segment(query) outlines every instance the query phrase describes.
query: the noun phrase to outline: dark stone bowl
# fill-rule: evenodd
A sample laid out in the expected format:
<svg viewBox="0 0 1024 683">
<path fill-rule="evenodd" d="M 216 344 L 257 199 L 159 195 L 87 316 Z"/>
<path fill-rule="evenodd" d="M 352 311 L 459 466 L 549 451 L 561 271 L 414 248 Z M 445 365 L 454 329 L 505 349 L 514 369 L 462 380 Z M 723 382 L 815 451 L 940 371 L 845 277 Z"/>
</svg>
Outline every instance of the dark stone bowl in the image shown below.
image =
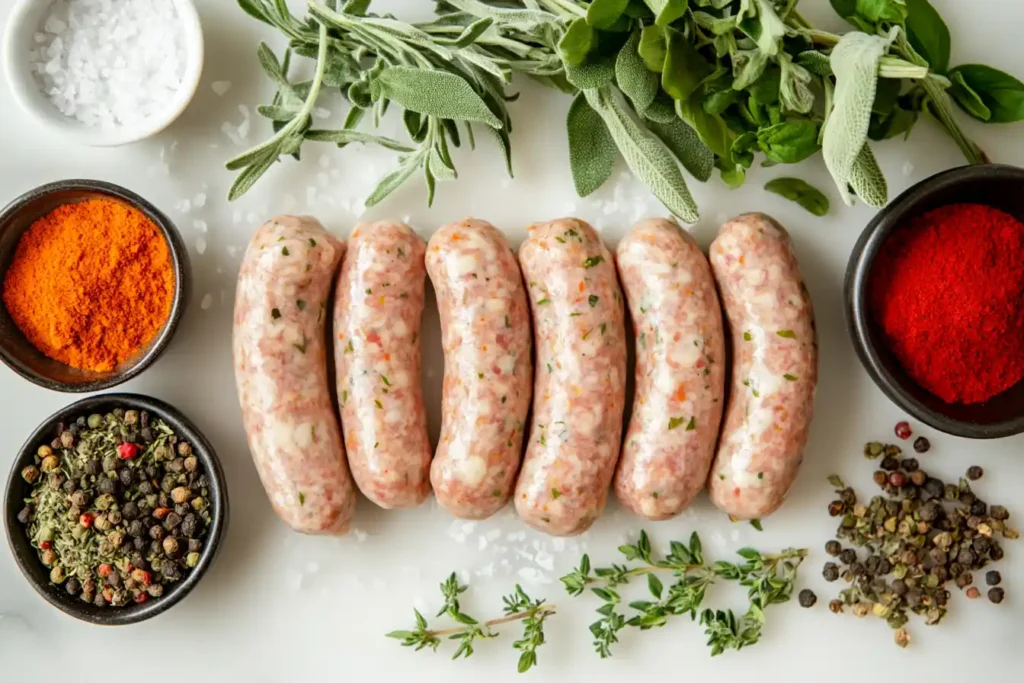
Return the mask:
<svg viewBox="0 0 1024 683">
<path fill-rule="evenodd" d="M 167 347 L 189 300 L 191 280 L 188 252 L 177 229 L 169 219 L 146 200 L 125 188 L 107 182 L 88 180 L 65 180 L 41 186 L 17 198 L 0 212 L 0 290 L 5 275 L 13 259 L 19 240 L 32 224 L 61 205 L 97 198 L 111 199 L 129 205 L 147 216 L 159 229 L 167 241 L 170 251 L 176 286 L 169 317 L 155 338 L 132 358 L 110 371 L 95 372 L 76 369 L 47 357 L 28 341 L 12 320 L 5 307 L 0 302 L 0 359 L 16 373 L 41 386 L 56 391 L 72 393 L 93 392 L 111 388 L 137 376 L 153 363 Z"/>
<path fill-rule="evenodd" d="M 875 258 L 888 237 L 919 215 L 943 206 L 959 203 L 975 203 L 995 207 L 1024 222 L 1024 169 L 1001 165 L 980 165 L 957 168 L 936 175 L 910 188 L 879 213 L 865 229 L 852 252 L 846 273 L 845 298 L 848 327 L 854 347 L 865 369 L 885 395 L 913 417 L 938 430 L 961 437 L 979 439 L 1001 438 L 1024 432 L 1024 381 L 983 403 L 969 405 L 949 404 L 917 385 L 905 372 L 888 348 L 870 313 L 867 292 L 869 279 Z"/>
<path fill-rule="evenodd" d="M 223 471 L 213 448 L 192 422 L 170 405 L 156 399 L 136 394 L 114 393 L 86 398 L 73 403 L 42 422 L 25 443 L 14 461 L 6 486 L 4 519 L 9 546 L 20 569 L 35 590 L 52 605 L 76 619 L 100 625 L 128 625 L 149 619 L 164 612 L 182 600 L 199 582 L 214 560 L 220 543 L 226 532 L 229 514 L 227 486 Z M 187 572 L 182 580 L 169 586 L 162 597 L 123 607 L 100 607 L 82 602 L 77 596 L 69 596 L 62 587 L 51 584 L 48 570 L 42 563 L 28 536 L 26 528 L 16 518 L 31 490 L 20 474 L 22 468 L 33 463 L 33 456 L 39 446 L 50 442 L 58 422 L 70 422 L 79 416 L 95 413 L 106 414 L 115 408 L 144 410 L 166 422 L 178 436 L 191 444 L 210 482 L 209 491 L 211 522 L 206 534 L 199 564 Z"/>
</svg>

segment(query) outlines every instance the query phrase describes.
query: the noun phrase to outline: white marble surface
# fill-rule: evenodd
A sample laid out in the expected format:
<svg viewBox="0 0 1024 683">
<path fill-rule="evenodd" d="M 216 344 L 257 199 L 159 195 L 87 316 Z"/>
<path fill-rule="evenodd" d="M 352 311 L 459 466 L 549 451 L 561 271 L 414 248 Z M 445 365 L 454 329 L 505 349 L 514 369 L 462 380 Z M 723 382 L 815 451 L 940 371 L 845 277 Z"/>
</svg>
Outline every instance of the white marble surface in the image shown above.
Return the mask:
<svg viewBox="0 0 1024 683">
<path fill-rule="evenodd" d="M 1010 543 L 1002 566 L 1008 598 L 1000 607 L 954 595 L 951 613 L 940 628 L 913 627 L 914 643 L 906 652 L 893 647 L 887 627 L 878 620 L 834 616 L 824 607 L 832 592 L 819 573 L 833 522 L 824 511 L 831 494 L 824 478 L 835 470 L 868 491 L 871 467 L 858 453 L 865 439 L 887 439 L 901 414 L 873 385 L 856 360 L 843 324 L 841 286 L 848 252 L 873 209 L 844 207 L 830 186 L 834 212 L 820 220 L 759 189 L 773 174 L 797 174 L 828 188 L 829 182 L 819 158 L 794 168 L 759 170 L 744 189 L 730 193 L 717 181 L 693 187 L 704 216 L 692 230 L 705 245 L 725 218 L 750 209 L 771 212 L 791 229 L 818 314 L 822 360 L 817 415 L 803 470 L 784 509 L 765 521 L 763 534 L 723 518 L 703 499 L 679 520 L 646 525 L 658 542 L 701 532 L 708 556 L 724 559 L 746 543 L 767 550 L 793 545 L 812 548 L 800 585 L 819 593 L 818 608 L 772 607 L 764 641 L 754 648 L 710 660 L 698 628 L 684 619 L 654 633 L 626 633 L 613 659 L 601 661 L 591 652 L 588 628 L 596 601 L 568 598 L 557 581 L 587 550 L 596 563 L 613 560 L 617 543 L 638 533 L 641 523 L 613 505 L 585 537 L 559 542 L 528 530 L 508 512 L 478 525 L 455 522 L 431 503 L 415 511 L 386 513 L 361 503 L 354 533 L 343 539 L 302 537 L 287 531 L 270 510 L 246 450 L 233 384 L 229 344 L 234 280 L 247 237 L 258 223 L 277 212 L 312 212 L 342 236 L 361 218 L 400 218 L 426 235 L 445 222 L 471 215 L 489 219 L 519 241 L 528 222 L 569 214 L 594 222 L 613 243 L 635 219 L 662 211 L 637 183 L 620 174 L 593 198 L 581 202 L 572 193 L 562 126 L 569 99 L 525 82 L 522 97 L 512 105 L 516 180 L 508 181 L 489 140 L 455 154 L 462 181 L 441 186 L 433 209 L 426 208 L 422 185 L 410 182 L 382 206 L 362 214 L 360 201 L 393 160 L 387 152 L 309 146 L 301 163 L 282 163 L 245 199 L 229 206 L 223 198 L 232 179 L 221 163 L 242 149 L 223 129 L 253 144 L 270 129 L 251 112 L 268 94 L 254 55 L 259 38 L 281 42 L 227 0 L 197 0 L 207 33 L 207 67 L 197 99 L 179 122 L 156 139 L 120 149 L 67 148 L 52 141 L 14 106 L 7 89 L 0 88 L 0 198 L 4 202 L 43 182 L 85 176 L 121 183 L 147 196 L 175 220 L 192 251 L 195 294 L 172 347 L 154 367 L 123 389 L 147 393 L 176 404 L 197 422 L 220 452 L 230 487 L 233 519 L 219 559 L 191 597 L 163 616 L 143 624 L 111 631 L 77 622 L 46 605 L 22 578 L 6 548 L 0 551 L 0 680 L 17 681 L 40 669 L 60 679 L 94 681 L 153 676 L 192 681 L 343 681 L 353 676 L 384 680 L 450 681 L 511 680 L 517 676 L 509 637 L 482 644 L 472 660 L 453 663 L 443 654 L 413 653 L 382 637 L 387 630 L 408 627 L 414 604 L 432 614 L 438 604 L 437 583 L 454 568 L 472 580 L 463 605 L 479 615 L 500 612 L 500 596 L 516 582 L 558 604 L 534 680 L 631 677 L 750 679 L 767 670 L 793 681 L 861 681 L 913 672 L 930 681 L 1018 678 L 1024 659 L 1019 643 L 1024 611 L 1024 549 Z M 1024 9 L 1017 0 L 936 1 L 954 31 L 954 63 L 982 61 L 1019 73 L 1024 52 L 1018 32 Z M 936 446 L 924 462 L 943 477 L 954 477 L 976 462 L 990 471 L 977 489 L 989 500 L 1006 502 L 1015 516 L 1024 517 L 1024 437 L 986 443 L 965 441 L 926 432 Z M 961 163 L 957 148 L 930 121 L 916 127 L 910 142 L 893 141 L 876 148 L 894 195 L 928 175 Z M 42 390 L 0 366 L 0 469 L 6 470 L 29 428 L 72 398 Z M 1017 163 L 1024 152 L 1024 127 L 967 124 L 967 129 L 998 161 Z M 425 319 L 429 412 L 437 428 L 441 365 L 436 312 Z M 838 24 L 824 0 L 806 0 L 806 13 L 826 26 Z M 742 607 L 745 598 L 733 589 L 719 588 L 708 596 L 712 605 Z M 392 0 L 381 4 L 408 17 L 429 11 L 426 2 Z M 155 657 L 165 674 L 145 674 Z M 1 0 L 0 24 L 11 0 Z"/>
</svg>

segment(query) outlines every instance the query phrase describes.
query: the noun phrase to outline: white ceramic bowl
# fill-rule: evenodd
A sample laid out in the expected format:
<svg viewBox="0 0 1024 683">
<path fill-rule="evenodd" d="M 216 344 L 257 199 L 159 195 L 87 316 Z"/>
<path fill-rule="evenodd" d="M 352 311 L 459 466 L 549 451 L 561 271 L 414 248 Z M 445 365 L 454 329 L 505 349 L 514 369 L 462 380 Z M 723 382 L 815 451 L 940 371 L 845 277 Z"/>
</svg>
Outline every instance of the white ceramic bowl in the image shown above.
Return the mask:
<svg viewBox="0 0 1024 683">
<path fill-rule="evenodd" d="M 187 62 L 182 84 L 173 101 L 161 115 L 148 118 L 137 125 L 121 126 L 111 129 L 88 126 L 61 113 L 42 92 L 33 74 L 29 54 L 34 45 L 34 37 L 52 0 L 17 0 L 8 18 L 4 36 L 3 57 L 5 75 L 14 97 L 23 110 L 67 141 L 88 146 L 114 146 L 128 144 L 151 136 L 165 129 L 185 110 L 195 93 L 200 80 L 204 57 L 204 41 L 199 17 L 192 0 L 172 0 L 185 27 Z"/>
</svg>

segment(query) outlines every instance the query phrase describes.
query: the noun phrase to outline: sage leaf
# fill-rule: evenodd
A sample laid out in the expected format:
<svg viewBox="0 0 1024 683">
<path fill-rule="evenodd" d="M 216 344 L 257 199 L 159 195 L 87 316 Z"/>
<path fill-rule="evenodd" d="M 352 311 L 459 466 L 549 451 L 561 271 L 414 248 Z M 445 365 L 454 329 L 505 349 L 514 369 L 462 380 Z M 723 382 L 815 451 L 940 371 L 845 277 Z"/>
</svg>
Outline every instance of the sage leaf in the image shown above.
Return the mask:
<svg viewBox="0 0 1024 683">
<path fill-rule="evenodd" d="M 580 91 L 574 99 L 570 107 L 567 118 L 567 128 L 570 162 L 575 189 L 580 197 L 586 197 L 604 184 L 611 175 L 619 155 L 615 142 L 601 116 L 588 103 L 585 93 Z"/>
<path fill-rule="evenodd" d="M 721 36 L 731 34 L 736 28 L 736 18 L 733 16 L 718 17 L 706 12 L 700 11 L 693 11 L 693 17 L 698 26 L 707 30 L 716 36 Z"/>
<path fill-rule="evenodd" d="M 502 123 L 490 110 L 480 96 L 465 79 L 453 73 L 402 66 L 385 67 L 370 83 L 370 90 L 375 98 L 385 97 L 408 110 L 440 118 L 464 120 L 483 123 L 497 129 L 502 127 Z"/>
<path fill-rule="evenodd" d="M 732 160 L 736 165 L 748 168 L 752 165 L 754 158 L 754 152 L 757 148 L 758 144 L 758 135 L 754 132 L 748 132 L 739 136 L 734 140 L 730 149 L 730 155 Z"/>
<path fill-rule="evenodd" d="M 676 114 L 694 129 L 702 141 L 716 156 L 726 159 L 730 158 L 730 152 L 735 136 L 729 128 L 722 117 L 708 114 L 700 103 L 693 100 L 676 102 Z"/>
<path fill-rule="evenodd" d="M 928 0 L 905 0 L 908 13 L 906 20 L 907 37 L 915 51 L 925 60 L 934 72 L 944 73 L 948 70 L 951 50 L 951 38 L 949 29 L 941 16 Z"/>
<path fill-rule="evenodd" d="M 278 121 L 285 122 L 290 121 L 298 115 L 301 110 L 301 105 L 296 107 L 279 105 L 259 105 L 257 108 L 257 113 L 273 121 Z"/>
<path fill-rule="evenodd" d="M 703 107 L 706 113 L 713 115 L 720 115 L 738 101 L 740 93 L 731 89 L 713 92 L 706 96 L 703 102 Z"/>
<path fill-rule="evenodd" d="M 815 50 L 809 50 L 799 53 L 797 56 L 796 62 L 812 73 L 819 76 L 826 77 L 833 75 L 829 57 Z"/>
<path fill-rule="evenodd" d="M 949 72 L 951 80 L 958 76 L 958 80 L 975 92 L 991 113 L 989 121 L 997 123 L 1014 122 L 1024 120 L 1024 84 L 1013 76 L 989 66 L 978 64 L 968 64 L 957 67 Z M 957 99 L 959 105 L 961 100 Z"/>
<path fill-rule="evenodd" d="M 711 176 L 714 166 L 714 153 L 701 140 L 696 131 L 682 120 L 676 118 L 668 124 L 652 122 L 647 125 L 669 149 L 683 166 L 693 177 L 702 182 L 706 182 Z"/>
<path fill-rule="evenodd" d="M 583 17 L 572 20 L 558 44 L 559 55 L 566 65 L 579 66 L 583 64 L 592 50 L 596 47 L 596 41 L 597 35 L 594 29 Z"/>
<path fill-rule="evenodd" d="M 659 82 L 657 77 L 645 64 L 638 51 L 640 42 L 640 32 L 635 30 L 617 55 L 615 66 L 616 81 L 619 87 L 632 103 L 635 110 L 642 115 L 654 100 L 658 92 Z"/>
<path fill-rule="evenodd" d="M 662 26 L 667 26 L 683 16 L 688 8 L 688 0 L 643 0 L 650 9 L 654 15 L 656 24 Z"/>
<path fill-rule="evenodd" d="M 875 97 L 872 106 L 872 113 L 886 116 L 892 113 L 898 101 L 902 87 L 901 81 L 890 79 L 880 79 L 877 84 Z"/>
<path fill-rule="evenodd" d="M 663 29 L 655 25 L 649 25 L 642 28 L 638 52 L 649 70 L 660 74 L 663 70 L 667 52 L 666 39 Z"/>
<path fill-rule="evenodd" d="M 538 9 L 530 9 L 494 7 L 479 0 L 446 0 L 446 4 L 476 17 L 485 17 L 493 19 L 499 25 L 528 33 L 537 32 L 552 24 L 552 14 Z"/>
<path fill-rule="evenodd" d="M 645 119 L 660 123 L 670 123 L 677 118 L 675 102 L 663 93 L 659 93 L 648 107 L 644 110 L 643 115 Z"/>
<path fill-rule="evenodd" d="M 602 56 L 596 59 L 592 58 L 582 65 L 574 66 L 567 63 L 563 64 L 566 79 L 579 90 L 587 90 L 599 88 L 613 81 L 615 74 L 615 56 Z"/>
<path fill-rule="evenodd" d="M 661 82 L 662 87 L 674 100 L 686 100 L 714 70 L 683 33 L 667 26 L 664 30 L 666 38 L 666 54 Z"/>
<path fill-rule="evenodd" d="M 801 114 L 806 114 L 810 112 L 814 103 L 814 95 L 810 89 L 810 84 L 813 77 L 807 69 L 793 62 L 788 54 L 783 53 L 778 56 L 778 61 L 781 68 L 781 74 L 779 96 L 782 106 L 788 111 Z"/>
<path fill-rule="evenodd" d="M 256 159 L 239 174 L 229 190 L 228 199 L 232 201 L 244 195 L 266 172 L 277 160 L 279 156 L 278 148 L 271 148 Z"/>
<path fill-rule="evenodd" d="M 430 169 L 435 178 L 440 181 L 448 181 L 457 179 L 458 175 L 456 170 L 452 164 L 450 159 L 446 159 L 438 150 L 437 148 L 433 148 L 428 156 L 426 164 Z"/>
<path fill-rule="evenodd" d="M 336 143 L 340 148 L 354 142 L 369 144 L 375 144 L 390 150 L 405 153 L 414 152 L 412 148 L 388 137 L 375 135 L 354 130 L 311 130 L 305 132 L 304 136 L 307 140 Z"/>
<path fill-rule="evenodd" d="M 666 146 L 655 136 L 636 120 L 616 92 L 606 87 L 596 90 L 587 90 L 585 94 L 588 102 L 602 117 L 622 155 L 631 170 L 671 212 L 684 221 L 694 224 L 699 218 L 696 205 L 687 187 L 676 160 Z"/>
<path fill-rule="evenodd" d="M 830 62 L 836 77 L 836 88 L 833 100 L 833 107 L 826 124 L 823 140 L 824 159 L 845 203 L 852 204 L 849 188 L 853 167 L 866 143 L 876 91 L 878 63 L 898 34 L 898 27 L 894 27 L 888 37 L 852 32 L 843 36 L 832 52 Z"/>
<path fill-rule="evenodd" d="M 357 16 L 364 16 L 369 8 L 371 0 L 347 0 L 341 11 L 346 14 L 349 14 Z"/>
<path fill-rule="evenodd" d="M 869 139 L 877 141 L 892 138 L 904 134 L 909 135 L 919 116 L 919 112 L 915 110 L 908 110 L 898 106 L 883 118 L 873 117 L 869 130 Z"/>
<path fill-rule="evenodd" d="M 951 86 L 950 92 L 957 103 L 961 108 L 974 118 L 986 122 L 991 120 L 992 112 L 977 93 L 967 84 L 962 73 L 957 72 L 950 75 Z"/>
<path fill-rule="evenodd" d="M 741 30 L 755 40 L 757 47 L 770 58 L 779 54 L 781 42 L 786 33 L 786 26 L 775 10 L 771 0 L 753 0 L 752 8 L 756 7 L 756 17 L 741 20 L 739 26 Z M 744 13 L 742 8 L 737 16 L 742 17 Z M 748 4 L 750 0 L 745 0 Z"/>
<path fill-rule="evenodd" d="M 868 205 L 877 208 L 884 207 L 888 201 L 888 192 L 886 179 L 869 145 L 865 144 L 852 167 L 849 182 L 855 193 Z"/>
<path fill-rule="evenodd" d="M 375 189 L 366 200 L 365 204 L 368 208 L 378 204 L 410 178 L 420 165 L 422 159 L 417 154 L 404 159 L 400 167 L 382 178 Z"/>
<path fill-rule="evenodd" d="M 758 145 L 768 158 L 779 163 L 797 163 L 814 154 L 818 149 L 818 131 L 817 124 L 808 120 L 788 120 L 758 131 L 757 136 Z"/>
<path fill-rule="evenodd" d="M 485 17 L 474 22 L 466 27 L 461 34 L 456 37 L 451 39 L 440 37 L 433 38 L 434 42 L 439 45 L 460 48 L 468 47 L 474 43 L 494 24 L 493 18 Z"/>
<path fill-rule="evenodd" d="M 904 0 L 856 0 L 856 13 L 872 22 L 886 22 L 896 24 L 901 24 L 907 19 L 908 9 Z"/>
<path fill-rule="evenodd" d="M 587 23 L 596 28 L 606 30 L 611 28 L 622 16 L 626 9 L 630 0 L 592 0 L 587 12 L 586 19 Z"/>
<path fill-rule="evenodd" d="M 765 186 L 765 190 L 781 196 L 796 203 L 814 215 L 820 217 L 826 215 L 829 209 L 829 203 L 827 197 L 820 191 L 801 179 L 795 178 L 777 178 L 768 182 Z"/>
</svg>

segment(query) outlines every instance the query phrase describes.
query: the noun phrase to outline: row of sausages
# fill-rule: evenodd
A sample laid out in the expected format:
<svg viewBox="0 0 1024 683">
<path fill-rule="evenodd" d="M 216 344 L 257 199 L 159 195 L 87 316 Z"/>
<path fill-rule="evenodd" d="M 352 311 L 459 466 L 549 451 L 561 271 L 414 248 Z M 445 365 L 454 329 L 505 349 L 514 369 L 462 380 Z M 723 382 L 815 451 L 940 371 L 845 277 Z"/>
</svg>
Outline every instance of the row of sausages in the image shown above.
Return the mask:
<svg viewBox="0 0 1024 683">
<path fill-rule="evenodd" d="M 648 520 L 667 519 L 683 511 L 706 485 L 714 504 L 738 520 L 763 517 L 780 506 L 797 473 L 808 434 L 817 375 L 817 349 L 811 304 L 786 231 L 767 216 L 750 213 L 725 224 L 710 249 L 710 263 L 691 236 L 672 221 L 654 218 L 634 226 L 613 256 L 590 225 L 570 218 L 533 225 L 517 257 L 503 234 L 486 222 L 470 219 L 440 229 L 427 244 L 403 223 L 379 223 L 357 226 L 346 247 L 311 217 L 278 217 L 259 228 L 244 257 L 237 288 L 233 343 L 237 384 L 249 447 L 274 509 L 289 526 L 306 533 L 342 533 L 349 529 L 357 488 L 381 508 L 418 506 L 433 491 L 440 505 L 462 519 L 483 519 L 503 508 L 512 496 L 517 514 L 534 527 L 555 535 L 581 534 L 602 513 L 610 487 L 624 506 Z M 441 433 L 436 453 L 431 450 L 420 383 L 420 331 L 427 274 L 437 293 L 445 361 Z M 636 390 L 633 411 L 623 440 L 627 351 L 626 304 L 636 338 Z M 326 327 L 332 316 L 337 411 L 331 398 Z M 731 333 L 731 384 L 726 395 L 726 343 L 723 306 Z"/>
</svg>

